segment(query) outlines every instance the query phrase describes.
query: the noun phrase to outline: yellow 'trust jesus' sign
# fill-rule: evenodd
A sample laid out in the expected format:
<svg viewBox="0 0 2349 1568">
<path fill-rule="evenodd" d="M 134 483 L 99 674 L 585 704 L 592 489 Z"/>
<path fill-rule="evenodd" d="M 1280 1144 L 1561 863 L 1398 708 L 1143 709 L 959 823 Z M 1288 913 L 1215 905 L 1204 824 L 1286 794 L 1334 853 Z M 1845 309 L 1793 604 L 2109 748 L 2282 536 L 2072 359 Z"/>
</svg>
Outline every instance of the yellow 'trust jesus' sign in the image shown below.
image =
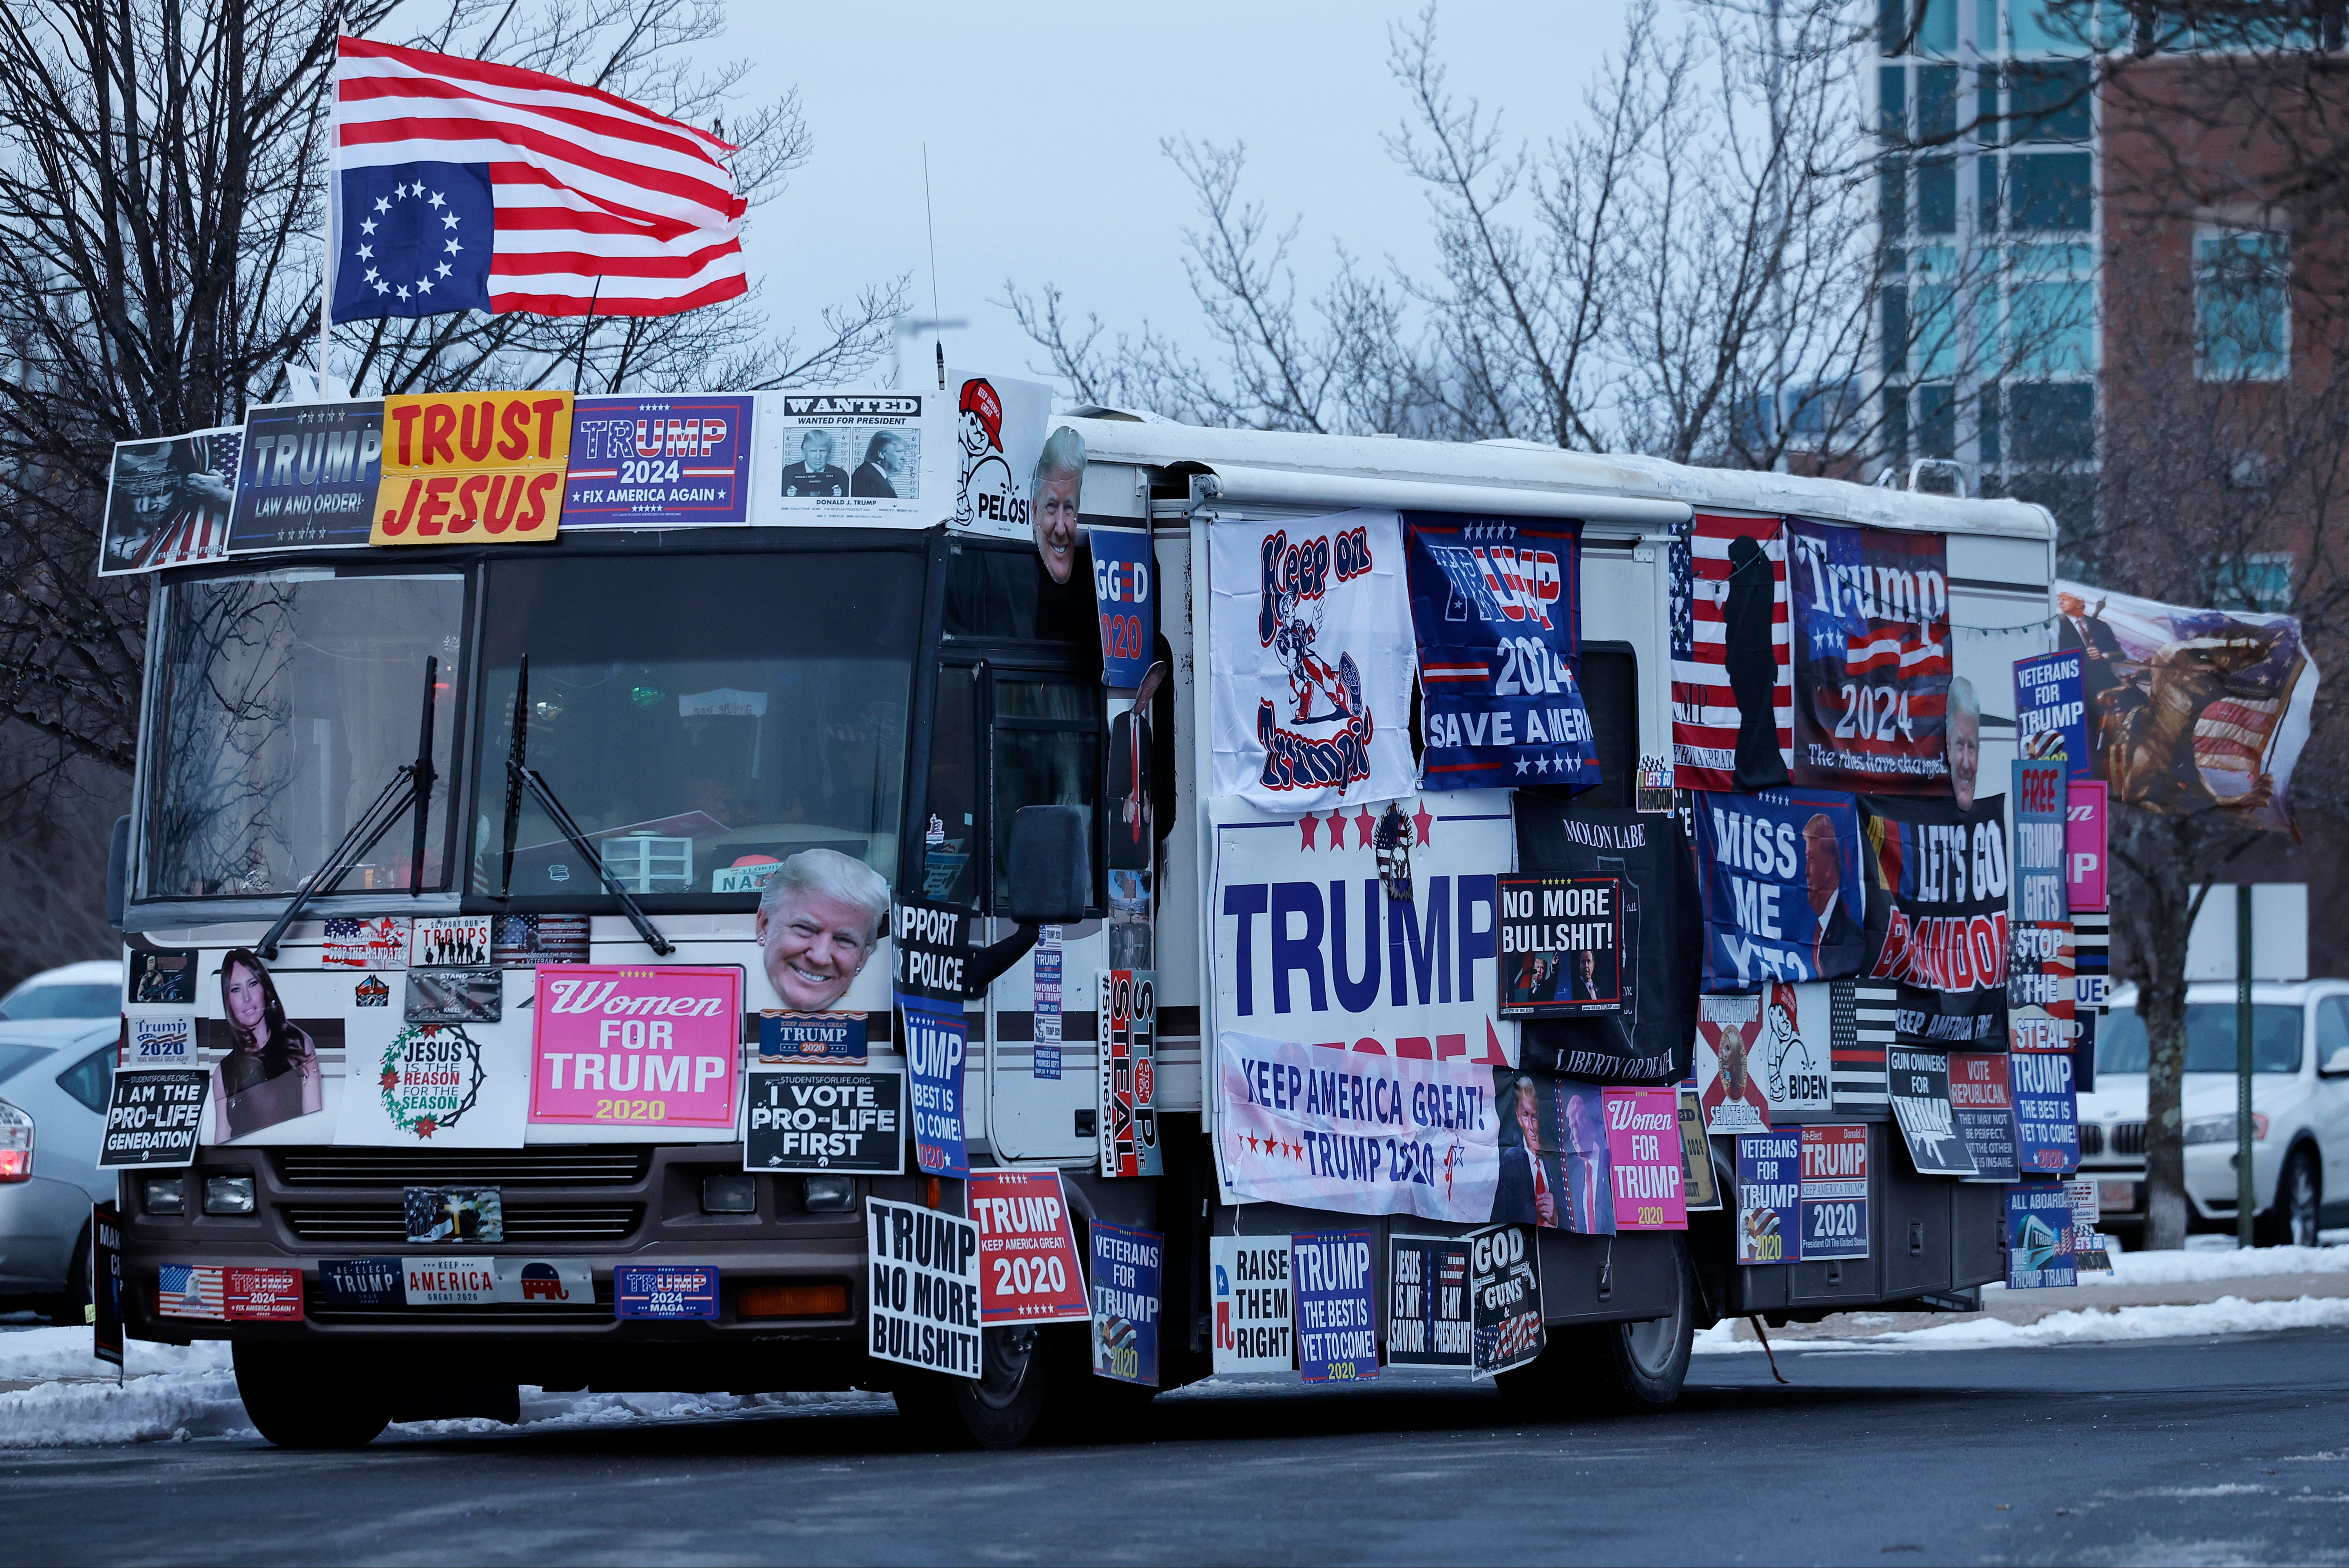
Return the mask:
<svg viewBox="0 0 2349 1568">
<path fill-rule="evenodd" d="M 370 543 L 377 545 L 546 542 L 556 537 L 564 497 L 574 400 L 568 392 L 528 391 L 391 396 L 385 400 L 382 465 Z"/>
</svg>

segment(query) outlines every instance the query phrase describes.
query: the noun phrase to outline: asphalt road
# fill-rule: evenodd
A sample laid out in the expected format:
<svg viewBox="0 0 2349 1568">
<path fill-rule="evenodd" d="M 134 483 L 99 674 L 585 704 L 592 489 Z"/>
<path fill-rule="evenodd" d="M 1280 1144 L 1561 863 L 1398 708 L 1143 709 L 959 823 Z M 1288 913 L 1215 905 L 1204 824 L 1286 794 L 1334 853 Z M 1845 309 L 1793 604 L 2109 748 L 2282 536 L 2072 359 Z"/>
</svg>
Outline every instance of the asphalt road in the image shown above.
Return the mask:
<svg viewBox="0 0 2349 1568">
<path fill-rule="evenodd" d="M 816 1409 L 696 1423 L 444 1438 L 390 1438 L 357 1453 L 312 1457 L 220 1441 L 8 1455 L 0 1459 L 7 1561 L 26 1563 L 2349 1563 L 2349 1330 L 2242 1337 L 1985 1352 L 1785 1352 L 1782 1388 L 1758 1354 L 1699 1357 L 1682 1407 L 1664 1416 L 1518 1423 L 1491 1392 L 1373 1386 L 1338 1391 L 1183 1395 L 1152 1406 L 1121 1441 L 1004 1453 L 938 1452 L 888 1414 Z"/>
</svg>

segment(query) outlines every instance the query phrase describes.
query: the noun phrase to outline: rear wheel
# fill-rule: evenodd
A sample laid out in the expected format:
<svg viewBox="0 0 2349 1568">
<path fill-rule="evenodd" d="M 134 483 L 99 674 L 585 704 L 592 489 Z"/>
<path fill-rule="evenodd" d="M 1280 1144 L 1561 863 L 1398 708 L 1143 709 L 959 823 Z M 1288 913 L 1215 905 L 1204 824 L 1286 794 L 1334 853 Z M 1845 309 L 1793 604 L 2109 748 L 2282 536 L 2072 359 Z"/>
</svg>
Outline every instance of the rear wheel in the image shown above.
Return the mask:
<svg viewBox="0 0 2349 1568">
<path fill-rule="evenodd" d="M 300 1345 L 238 1342 L 232 1352 L 237 1386 L 247 1414 L 263 1437 L 276 1447 L 297 1449 L 354 1448 L 368 1444 L 389 1422 L 393 1402 L 388 1383 L 366 1371 L 356 1358 Z"/>
<path fill-rule="evenodd" d="M 1052 1357 L 1045 1351 L 1044 1330 L 1037 1326 L 1015 1326 L 981 1332 L 981 1376 L 976 1379 L 913 1373 L 894 1394 L 901 1417 L 944 1441 L 994 1449 L 1019 1447 L 1035 1431 L 1053 1381 Z"/>
<path fill-rule="evenodd" d="M 1594 1410 L 1635 1413 L 1662 1410 L 1676 1402 L 1688 1368 L 1694 1330 L 1695 1283 L 1685 1237 L 1674 1237 L 1677 1282 L 1671 1314 L 1644 1322 L 1587 1325 L 1551 1333 L 1543 1355 L 1528 1366 L 1499 1376 L 1497 1382 L 1505 1399 L 1527 1418 L 1559 1418 Z"/>
<path fill-rule="evenodd" d="M 2304 1145 L 2291 1151 L 2281 1175 L 2274 1204 L 2255 1220 L 2255 1241 L 2261 1246 L 2294 1245 L 2313 1247 L 2317 1245 L 2322 1196 L 2320 1170 L 2313 1151 Z"/>
</svg>

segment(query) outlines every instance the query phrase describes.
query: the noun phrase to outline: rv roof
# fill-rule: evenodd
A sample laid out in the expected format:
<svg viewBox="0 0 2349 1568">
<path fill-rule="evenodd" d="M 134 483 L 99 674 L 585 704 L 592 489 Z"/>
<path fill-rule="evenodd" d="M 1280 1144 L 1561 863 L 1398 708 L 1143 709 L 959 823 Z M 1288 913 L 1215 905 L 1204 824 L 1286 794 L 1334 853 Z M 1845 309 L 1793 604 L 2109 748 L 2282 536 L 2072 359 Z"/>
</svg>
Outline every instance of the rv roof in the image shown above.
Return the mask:
<svg viewBox="0 0 2349 1568">
<path fill-rule="evenodd" d="M 1199 427 L 1112 415 L 1066 418 L 1084 437 L 1092 461 L 1198 469 L 1226 480 L 1225 493 L 1243 499 L 1324 500 L 1331 503 L 1464 509 L 1470 501 L 1496 512 L 1535 510 L 1546 514 L 1571 514 L 1573 497 L 1612 502 L 1618 521 L 1668 524 L 1686 507 L 1801 515 L 1902 529 L 2045 539 L 2054 534 L 2053 517 L 2041 506 L 2012 500 L 1974 500 L 1786 474 L 1689 466 L 1647 457 L 1572 452 L 1518 440 L 1467 443 Z M 1514 495 L 1537 504 L 1512 504 Z"/>
</svg>

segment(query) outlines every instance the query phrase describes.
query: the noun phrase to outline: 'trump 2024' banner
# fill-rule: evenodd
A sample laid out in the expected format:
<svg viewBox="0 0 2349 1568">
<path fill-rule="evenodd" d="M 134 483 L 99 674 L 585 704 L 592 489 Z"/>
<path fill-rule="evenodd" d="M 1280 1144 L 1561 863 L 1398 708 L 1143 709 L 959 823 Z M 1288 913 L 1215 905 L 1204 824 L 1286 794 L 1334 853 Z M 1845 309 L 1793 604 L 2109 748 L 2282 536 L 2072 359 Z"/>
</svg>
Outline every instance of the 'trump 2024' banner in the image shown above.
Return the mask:
<svg viewBox="0 0 2349 1568">
<path fill-rule="evenodd" d="M 1424 699 L 1426 749 L 1422 773 L 1431 788 L 1506 788 L 1529 782 L 1587 788 L 1600 782 L 1596 743 L 1578 683 L 1578 524 L 1405 514 L 1410 589 Z"/>
<path fill-rule="evenodd" d="M 1943 535 L 1788 520 L 1788 575 L 1794 605 L 1795 742 L 1792 778 L 1796 784 L 1878 794 L 1932 795 L 1946 793 L 1951 772 L 1944 736 L 1951 670 L 1946 543 Z"/>
<path fill-rule="evenodd" d="M 583 397 L 574 407 L 563 517 L 567 527 L 646 527 L 668 524 L 743 524 L 749 516 L 753 396 Z"/>
</svg>

